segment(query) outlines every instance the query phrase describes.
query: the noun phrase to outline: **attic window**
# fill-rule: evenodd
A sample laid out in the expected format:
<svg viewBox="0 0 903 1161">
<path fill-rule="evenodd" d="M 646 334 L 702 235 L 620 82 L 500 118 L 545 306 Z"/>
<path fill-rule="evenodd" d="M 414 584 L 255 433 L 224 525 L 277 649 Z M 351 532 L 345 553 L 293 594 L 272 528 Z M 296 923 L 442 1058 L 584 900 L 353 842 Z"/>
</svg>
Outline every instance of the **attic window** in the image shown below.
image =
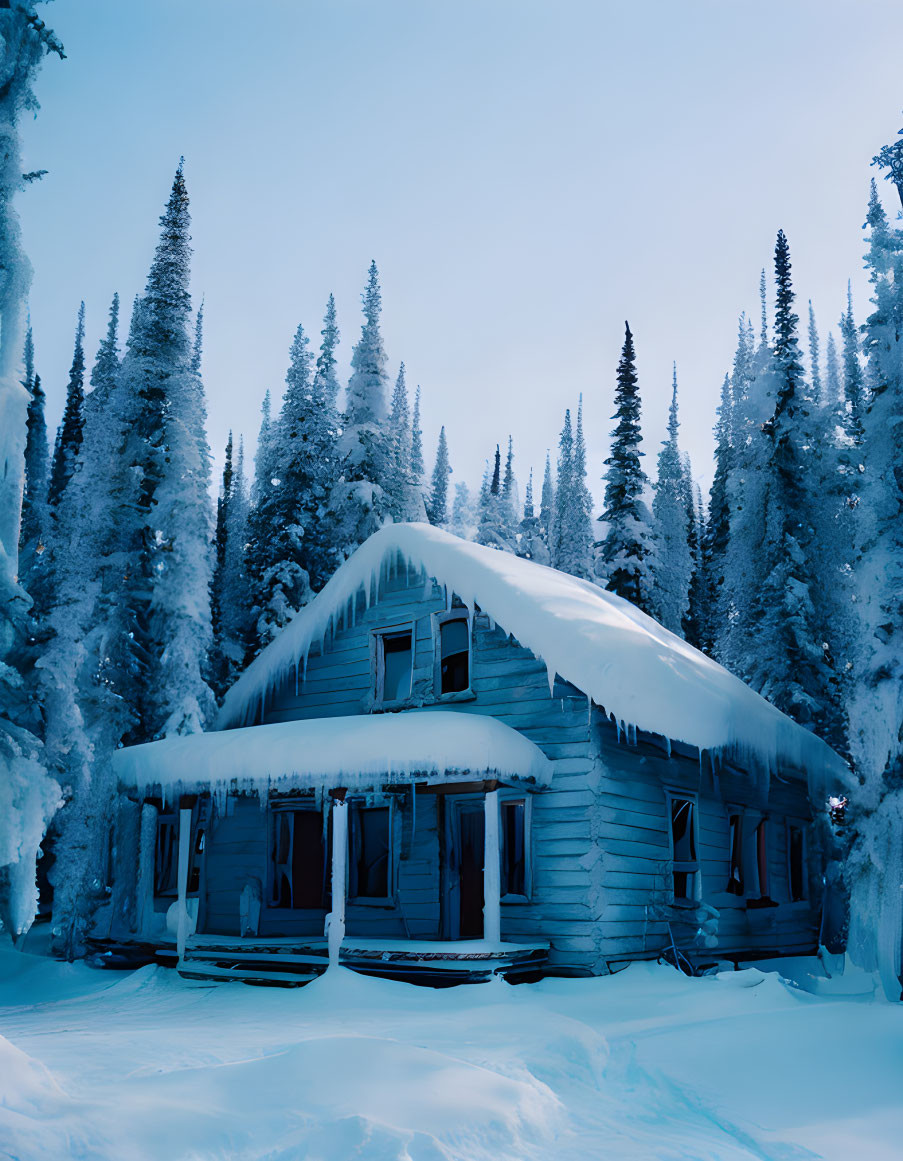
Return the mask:
<svg viewBox="0 0 903 1161">
<path fill-rule="evenodd" d="M 673 892 L 675 899 L 697 899 L 698 863 L 696 845 L 696 804 L 694 800 L 676 796 L 670 798 L 671 844 Z"/>
<path fill-rule="evenodd" d="M 402 700 L 410 696 L 411 692 L 413 655 L 412 644 L 412 630 L 382 634 L 378 639 L 378 683 L 377 694 L 383 702 Z"/>
<path fill-rule="evenodd" d="M 443 621 L 440 626 L 440 690 L 442 694 L 464 692 L 469 689 L 470 677 L 469 671 L 470 663 L 469 647 L 470 641 L 468 621 L 464 617 Z"/>
</svg>

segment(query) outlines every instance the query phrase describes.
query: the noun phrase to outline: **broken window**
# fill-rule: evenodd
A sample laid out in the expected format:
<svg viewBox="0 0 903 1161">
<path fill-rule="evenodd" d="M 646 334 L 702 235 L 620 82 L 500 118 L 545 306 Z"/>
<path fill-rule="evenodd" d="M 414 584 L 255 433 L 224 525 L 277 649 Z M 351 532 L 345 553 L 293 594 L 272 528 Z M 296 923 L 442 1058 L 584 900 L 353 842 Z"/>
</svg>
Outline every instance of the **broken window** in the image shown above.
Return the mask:
<svg viewBox="0 0 903 1161">
<path fill-rule="evenodd" d="M 412 646 L 412 630 L 383 634 L 378 637 L 378 662 L 379 668 L 377 688 L 377 696 L 385 702 L 401 700 L 410 696 L 411 692 L 413 653 Z"/>
<path fill-rule="evenodd" d="M 177 894 L 178 854 L 178 816 L 174 813 L 164 814 L 158 814 L 157 823 L 154 869 L 154 894 L 158 896 Z"/>
<path fill-rule="evenodd" d="M 744 892 L 742 861 L 742 815 L 738 813 L 729 815 L 729 841 L 730 863 L 729 878 L 726 890 L 733 895 L 742 896 Z"/>
<path fill-rule="evenodd" d="M 528 893 L 527 870 L 527 805 L 525 800 L 502 800 L 500 805 L 501 813 L 501 897 L 516 896 L 526 897 Z"/>
<path fill-rule="evenodd" d="M 296 909 L 318 909 L 323 907 L 326 890 L 325 874 L 326 864 L 322 815 L 318 810 L 304 809 L 300 810 L 280 810 L 273 813 L 273 883 L 271 902 L 274 907 Z"/>
<path fill-rule="evenodd" d="M 695 821 L 696 803 L 688 798 L 672 797 L 670 801 L 671 811 L 671 841 L 673 892 L 675 899 L 696 899 L 698 866 L 696 848 Z"/>
<path fill-rule="evenodd" d="M 352 813 L 350 843 L 350 897 L 362 899 L 387 899 L 391 894 L 391 808 L 387 806 L 356 806 Z"/>
<path fill-rule="evenodd" d="M 463 692 L 469 689 L 470 678 L 469 669 L 469 625 L 465 618 L 443 621 L 440 626 L 440 692 L 443 694 Z"/>
<path fill-rule="evenodd" d="M 806 899 L 805 852 L 804 832 L 801 826 L 790 824 L 788 828 L 788 853 L 790 896 L 792 902 L 801 901 Z"/>
</svg>

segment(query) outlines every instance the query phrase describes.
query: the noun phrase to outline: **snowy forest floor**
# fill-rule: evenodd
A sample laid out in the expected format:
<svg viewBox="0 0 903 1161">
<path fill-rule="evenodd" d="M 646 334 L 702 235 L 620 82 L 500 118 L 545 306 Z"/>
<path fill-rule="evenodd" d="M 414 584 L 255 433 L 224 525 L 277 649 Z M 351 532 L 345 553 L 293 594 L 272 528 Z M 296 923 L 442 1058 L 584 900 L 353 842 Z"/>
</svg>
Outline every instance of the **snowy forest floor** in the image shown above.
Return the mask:
<svg viewBox="0 0 903 1161">
<path fill-rule="evenodd" d="M 502 982 L 438 991 L 336 971 L 299 990 L 185 982 L 172 970 L 150 966 L 134 972 L 106 972 L 18 953 L 0 942 L 0 1158 L 49 1161 L 73 1157 L 123 1161 L 217 1159 L 284 1161 L 595 1161 L 599 1158 L 786 1161 L 899 1158 L 903 1133 L 903 1008 L 866 995 L 812 995 L 782 975 L 804 980 L 814 961 L 783 961 L 778 971 L 748 970 L 719 978 L 687 979 L 668 967 L 635 964 L 614 977 L 511 986 Z"/>
</svg>

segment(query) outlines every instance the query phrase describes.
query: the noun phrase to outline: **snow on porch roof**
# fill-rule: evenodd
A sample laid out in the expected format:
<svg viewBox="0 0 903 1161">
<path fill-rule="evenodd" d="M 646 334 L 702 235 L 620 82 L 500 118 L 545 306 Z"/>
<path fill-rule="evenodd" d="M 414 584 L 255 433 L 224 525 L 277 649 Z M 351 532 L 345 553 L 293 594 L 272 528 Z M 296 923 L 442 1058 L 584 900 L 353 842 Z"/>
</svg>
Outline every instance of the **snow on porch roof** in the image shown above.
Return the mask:
<svg viewBox="0 0 903 1161">
<path fill-rule="evenodd" d="M 169 738 L 116 751 L 112 766 L 121 784 L 142 787 L 200 786 L 289 782 L 296 786 L 357 786 L 417 778 L 435 782 L 455 780 L 463 774 L 532 780 L 546 786 L 551 779 L 552 765 L 537 746 L 515 730 L 490 717 L 454 711 L 407 711 L 395 714 L 348 716 L 296 721 Z"/>
<path fill-rule="evenodd" d="M 624 600 L 591 583 L 501 551 L 469 542 L 424 523 L 390 524 L 370 537 L 249 667 L 226 695 L 216 728 L 251 722 L 274 687 L 304 666 L 312 643 L 323 644 L 342 618 L 349 620 L 359 591 L 371 602 L 384 568 L 400 561 L 438 581 L 471 608 L 476 605 L 546 664 L 551 684 L 556 672 L 621 722 L 705 750 L 729 753 L 742 763 L 775 769 L 783 765 L 845 779 L 847 766 L 825 743 L 781 713 L 732 674 Z"/>
</svg>

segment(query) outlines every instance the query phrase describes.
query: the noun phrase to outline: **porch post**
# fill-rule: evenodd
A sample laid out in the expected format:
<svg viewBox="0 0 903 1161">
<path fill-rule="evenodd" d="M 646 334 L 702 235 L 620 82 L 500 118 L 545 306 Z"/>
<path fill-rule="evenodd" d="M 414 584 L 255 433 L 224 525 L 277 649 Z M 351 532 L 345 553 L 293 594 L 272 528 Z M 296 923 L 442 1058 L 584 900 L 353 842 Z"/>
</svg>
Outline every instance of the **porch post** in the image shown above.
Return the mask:
<svg viewBox="0 0 903 1161">
<path fill-rule="evenodd" d="M 500 871 L 499 802 L 498 790 L 487 792 L 485 796 L 484 878 L 484 905 L 483 909 L 484 927 L 484 940 L 496 943 L 500 942 L 500 894 L 501 890 Z"/>
<path fill-rule="evenodd" d="M 188 870 L 190 853 L 192 808 L 182 808 L 179 812 L 179 836 L 177 884 L 178 888 L 178 904 L 177 949 L 179 960 L 183 959 L 188 932 L 187 893 Z"/>
<path fill-rule="evenodd" d="M 155 853 L 157 830 L 157 810 L 155 806 L 146 802 L 141 805 L 139 848 L 139 866 L 136 892 L 137 904 L 135 931 L 140 936 L 150 936 L 153 913 Z"/>
<path fill-rule="evenodd" d="M 338 967 L 340 950 L 345 932 L 346 863 L 347 837 L 347 804 L 342 797 L 334 797 L 332 810 L 333 832 L 331 898 L 331 911 L 326 920 L 327 928 L 326 932 L 330 967 Z"/>
</svg>

